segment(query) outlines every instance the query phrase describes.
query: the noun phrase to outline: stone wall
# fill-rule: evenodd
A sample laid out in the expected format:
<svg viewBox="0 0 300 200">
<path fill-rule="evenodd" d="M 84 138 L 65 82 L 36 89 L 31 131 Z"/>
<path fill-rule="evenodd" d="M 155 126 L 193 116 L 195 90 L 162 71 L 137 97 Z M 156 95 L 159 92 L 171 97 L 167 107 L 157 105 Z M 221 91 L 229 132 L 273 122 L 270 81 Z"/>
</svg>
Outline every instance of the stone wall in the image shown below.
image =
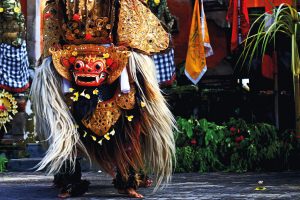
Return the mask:
<svg viewBox="0 0 300 200">
<path fill-rule="evenodd" d="M 28 54 L 31 65 L 36 65 L 39 58 L 41 54 L 40 43 L 41 42 L 40 37 L 40 6 L 43 1 L 37 0 L 27 0 L 27 44 Z"/>
</svg>

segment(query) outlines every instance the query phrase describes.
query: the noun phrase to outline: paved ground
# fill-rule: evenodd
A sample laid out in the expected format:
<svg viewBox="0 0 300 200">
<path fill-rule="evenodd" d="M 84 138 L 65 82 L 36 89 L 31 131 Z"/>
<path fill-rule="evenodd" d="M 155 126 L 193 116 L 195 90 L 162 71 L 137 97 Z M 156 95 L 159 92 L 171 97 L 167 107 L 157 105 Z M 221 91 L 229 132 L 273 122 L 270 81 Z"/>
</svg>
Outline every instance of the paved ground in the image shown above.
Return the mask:
<svg viewBox="0 0 300 200">
<path fill-rule="evenodd" d="M 194 199 L 205 199 L 209 200 L 216 199 L 284 199 L 290 199 L 295 200 L 300 199 L 300 172 L 286 172 L 284 173 L 249 173 L 243 174 L 221 173 L 213 173 L 199 174 L 195 173 L 185 174 L 175 174 L 172 182 L 168 187 L 163 190 L 153 194 L 151 189 L 141 189 L 140 192 L 145 195 L 145 199 L 158 199 L 162 200 L 171 199 L 189 200 Z M 52 182 L 52 177 L 47 177 L 40 173 L 16 173 L 11 172 L 9 173 L 0 174 L 0 200 L 33 199 L 56 199 L 57 190 L 51 187 Z M 86 200 L 109 199 L 113 200 L 128 199 L 121 195 L 117 194 L 111 183 L 111 178 L 102 173 L 89 172 L 84 174 L 84 178 L 91 181 L 91 186 L 89 192 L 80 198 L 73 198 L 80 200 Z M 265 184 L 266 190 L 262 191 L 255 191 L 258 180 L 263 180 Z"/>
</svg>

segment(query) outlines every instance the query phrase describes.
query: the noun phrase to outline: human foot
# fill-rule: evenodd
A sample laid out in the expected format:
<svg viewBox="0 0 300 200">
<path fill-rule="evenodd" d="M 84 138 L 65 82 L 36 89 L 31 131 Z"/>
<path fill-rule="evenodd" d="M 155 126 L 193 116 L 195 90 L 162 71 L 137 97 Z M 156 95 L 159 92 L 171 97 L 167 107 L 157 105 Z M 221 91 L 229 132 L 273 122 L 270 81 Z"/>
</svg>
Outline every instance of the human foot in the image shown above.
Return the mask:
<svg viewBox="0 0 300 200">
<path fill-rule="evenodd" d="M 151 186 L 153 182 L 150 178 L 146 177 L 145 179 L 140 181 L 139 186 L 139 187 L 143 187 L 146 188 L 151 187 Z"/>
<path fill-rule="evenodd" d="M 141 198 L 145 197 L 141 194 L 137 193 L 138 192 L 134 189 L 132 188 L 128 188 L 126 189 L 120 189 L 117 191 L 121 194 L 125 194 L 129 196 L 127 197 L 136 198 Z"/>
<path fill-rule="evenodd" d="M 90 184 L 90 182 L 85 180 L 81 180 L 80 182 L 76 183 L 69 184 L 61 188 L 61 190 L 58 196 L 60 198 L 76 197 L 81 196 L 88 191 L 88 187 Z"/>
<path fill-rule="evenodd" d="M 63 199 L 71 197 L 70 193 L 68 192 L 64 192 L 59 194 L 58 193 L 58 197 Z"/>
</svg>

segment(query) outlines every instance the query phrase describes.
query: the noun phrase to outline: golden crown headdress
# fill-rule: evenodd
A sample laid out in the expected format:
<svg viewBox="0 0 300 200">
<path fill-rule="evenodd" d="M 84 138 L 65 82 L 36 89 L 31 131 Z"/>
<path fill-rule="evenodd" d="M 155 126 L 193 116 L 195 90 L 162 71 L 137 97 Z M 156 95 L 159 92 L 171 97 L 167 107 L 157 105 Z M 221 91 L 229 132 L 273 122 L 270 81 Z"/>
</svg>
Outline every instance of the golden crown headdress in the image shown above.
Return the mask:
<svg viewBox="0 0 300 200">
<path fill-rule="evenodd" d="M 48 1 L 46 7 L 44 11 L 45 25 L 45 32 L 50 32 L 56 30 L 56 39 L 59 35 L 63 41 L 59 42 L 64 42 L 68 44 L 90 44 L 111 43 L 111 37 L 112 23 L 114 16 L 114 9 L 103 5 L 103 0 L 68 0 L 64 1 L 60 0 L 54 1 Z M 56 29 L 54 29 L 53 25 L 57 25 Z"/>
<path fill-rule="evenodd" d="M 99 44 L 114 43 L 120 45 L 129 47 L 140 50 L 148 54 L 165 50 L 169 44 L 168 33 L 165 31 L 160 22 L 140 0 L 119 0 L 119 7 L 116 11 L 115 0 L 48 0 L 44 12 L 44 51 L 45 56 L 49 55 L 48 48 L 66 44 Z"/>
</svg>

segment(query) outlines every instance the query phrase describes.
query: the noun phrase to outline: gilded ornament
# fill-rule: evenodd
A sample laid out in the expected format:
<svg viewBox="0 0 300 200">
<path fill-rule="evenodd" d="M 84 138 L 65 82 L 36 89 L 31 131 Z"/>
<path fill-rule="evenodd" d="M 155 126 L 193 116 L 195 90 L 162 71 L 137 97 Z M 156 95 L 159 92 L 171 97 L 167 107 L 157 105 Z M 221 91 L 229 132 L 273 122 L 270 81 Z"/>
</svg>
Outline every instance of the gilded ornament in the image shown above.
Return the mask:
<svg viewBox="0 0 300 200">
<path fill-rule="evenodd" d="M 5 124 L 11 121 L 12 120 L 14 115 L 18 112 L 17 109 L 17 102 L 15 98 L 9 93 L 3 90 L 0 94 L 0 128 L 1 130 L 3 126 L 5 132 L 7 132 Z"/>
<path fill-rule="evenodd" d="M 54 2 L 47 4 L 43 12 L 44 13 L 44 17 L 43 22 L 44 23 L 43 30 L 43 46 L 44 44 L 43 51 L 43 56 L 46 57 L 50 55 L 49 49 L 53 47 L 57 48 L 61 45 L 59 44 L 62 31 L 62 29 L 66 29 L 67 25 L 65 24 L 61 25 L 59 21 L 59 17 L 58 13 L 59 9 L 55 2 Z M 67 37 L 71 40 L 75 38 L 73 37 L 70 32 Z M 47 17 L 46 13 L 51 14 L 51 17 Z"/>
<path fill-rule="evenodd" d="M 14 12 L 16 13 L 20 13 L 21 11 L 22 10 L 18 7 L 14 7 Z"/>
<path fill-rule="evenodd" d="M 118 29 L 118 43 L 127 46 L 143 51 L 148 54 L 152 53 L 156 53 L 164 50 L 168 48 L 169 44 L 169 36 L 162 26 L 160 22 L 152 12 L 139 1 L 135 1 L 133 4 L 131 0 L 120 0 L 120 5 L 121 5 L 119 18 Z"/>
<path fill-rule="evenodd" d="M 129 110 L 134 108 L 135 102 L 135 90 L 133 85 L 130 92 L 126 94 L 121 93 L 120 90 L 117 91 L 113 98 L 107 101 L 98 102 L 96 109 L 91 117 L 87 119 L 83 119 L 82 122 L 84 126 L 90 130 L 95 134 L 99 136 L 104 136 L 118 120 L 121 115 L 122 110 Z M 129 118 L 132 122 L 133 116 Z M 110 133 L 114 134 L 114 131 Z"/>
<path fill-rule="evenodd" d="M 111 42 L 111 38 L 109 37 L 111 30 L 112 22 L 109 17 L 111 17 L 113 14 L 112 10 L 103 10 L 103 6 L 100 4 L 103 4 L 102 0 L 92 0 L 88 1 L 84 0 L 76 0 L 76 2 L 68 0 L 66 1 L 67 13 L 67 19 L 61 18 L 66 24 L 71 23 L 77 23 L 77 27 L 68 26 L 63 29 L 65 37 L 64 37 L 66 41 L 75 44 L 81 44 L 85 43 L 96 44 L 100 42 L 106 41 L 107 43 Z M 108 12 L 112 12 L 110 16 L 101 17 Z M 71 38 L 67 32 L 69 31 L 73 34 Z"/>
</svg>

